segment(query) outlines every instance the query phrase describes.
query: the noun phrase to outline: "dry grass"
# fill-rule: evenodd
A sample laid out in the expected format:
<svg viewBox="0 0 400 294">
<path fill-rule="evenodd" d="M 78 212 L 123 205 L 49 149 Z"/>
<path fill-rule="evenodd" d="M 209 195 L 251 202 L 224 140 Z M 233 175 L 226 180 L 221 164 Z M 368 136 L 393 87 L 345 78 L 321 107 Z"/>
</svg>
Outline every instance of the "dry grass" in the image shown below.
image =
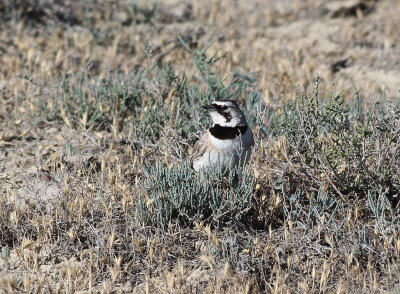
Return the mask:
<svg viewBox="0 0 400 294">
<path fill-rule="evenodd" d="M 0 216 L 0 292 L 71 293 L 113 292 L 158 293 L 316 293 L 396 293 L 400 292 L 399 179 L 399 106 L 388 102 L 399 98 L 400 72 L 399 22 L 400 4 L 395 0 L 367 1 L 343 1 L 357 3 L 348 8 L 331 1 L 288 0 L 284 1 L 131 1 L 65 1 L 62 6 L 52 1 L 5 1 L 0 4 Z M 216 97 L 233 96 L 248 110 L 257 139 L 255 152 L 246 174 L 251 185 L 211 184 L 216 194 L 191 189 L 186 181 L 197 180 L 182 164 L 207 121 L 197 105 Z M 289 104 L 302 92 L 312 93 L 317 73 L 320 77 L 319 92 L 321 97 L 337 97 L 330 94 L 333 85 L 349 103 L 348 124 L 339 118 L 329 125 L 303 95 L 303 104 Z M 187 209 L 188 197 L 175 205 L 171 219 L 162 225 L 145 217 L 165 214 L 167 200 L 196 194 L 216 200 L 218 205 Z M 229 197 L 241 197 L 250 190 L 252 203 L 231 207 Z M 164 173 L 158 177 L 159 187 L 151 186 L 157 171 L 151 171 L 156 166 Z M 324 136 L 312 129 L 313 124 L 326 129 Z M 172 189 L 186 184 L 185 192 Z M 331 108 L 339 107 L 343 101 L 336 101 Z M 314 111 L 314 116 L 301 116 Z M 201 51 L 213 41 L 207 51 Z"/>
</svg>

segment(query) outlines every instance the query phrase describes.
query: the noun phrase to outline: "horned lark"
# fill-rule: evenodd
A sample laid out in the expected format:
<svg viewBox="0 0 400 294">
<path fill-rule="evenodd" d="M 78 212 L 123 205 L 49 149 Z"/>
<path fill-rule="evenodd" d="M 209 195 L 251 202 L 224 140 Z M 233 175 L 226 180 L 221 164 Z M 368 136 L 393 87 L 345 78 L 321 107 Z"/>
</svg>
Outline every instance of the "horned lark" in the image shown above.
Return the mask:
<svg viewBox="0 0 400 294">
<path fill-rule="evenodd" d="M 253 134 L 247 123 L 245 116 L 235 101 L 227 100 L 229 101 L 215 101 L 209 105 L 203 106 L 203 108 L 209 111 L 213 124 L 199 140 L 195 147 L 192 158 L 192 166 L 196 172 L 200 172 L 208 168 L 214 169 L 221 167 L 225 174 L 237 166 L 245 164 L 250 159 L 252 148 L 254 144 Z"/>
</svg>

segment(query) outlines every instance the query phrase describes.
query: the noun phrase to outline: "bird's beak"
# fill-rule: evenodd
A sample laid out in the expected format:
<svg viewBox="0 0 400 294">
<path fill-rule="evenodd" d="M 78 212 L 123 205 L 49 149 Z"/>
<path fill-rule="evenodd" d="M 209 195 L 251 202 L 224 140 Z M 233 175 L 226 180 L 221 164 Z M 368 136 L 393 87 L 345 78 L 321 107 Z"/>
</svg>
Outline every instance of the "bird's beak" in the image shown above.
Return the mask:
<svg viewBox="0 0 400 294">
<path fill-rule="evenodd" d="M 209 111 L 214 110 L 214 106 L 210 104 L 211 105 L 205 105 L 201 107 Z"/>
</svg>

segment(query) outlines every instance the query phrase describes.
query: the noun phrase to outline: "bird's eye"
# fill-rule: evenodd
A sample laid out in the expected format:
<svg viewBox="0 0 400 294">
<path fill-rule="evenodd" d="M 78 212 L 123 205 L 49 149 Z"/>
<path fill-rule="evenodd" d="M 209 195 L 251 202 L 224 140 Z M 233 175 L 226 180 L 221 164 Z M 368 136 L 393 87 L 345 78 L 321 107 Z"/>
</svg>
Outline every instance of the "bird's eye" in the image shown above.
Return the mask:
<svg viewBox="0 0 400 294">
<path fill-rule="evenodd" d="M 224 110 L 228 109 L 228 106 L 224 105 L 223 108 Z"/>
</svg>

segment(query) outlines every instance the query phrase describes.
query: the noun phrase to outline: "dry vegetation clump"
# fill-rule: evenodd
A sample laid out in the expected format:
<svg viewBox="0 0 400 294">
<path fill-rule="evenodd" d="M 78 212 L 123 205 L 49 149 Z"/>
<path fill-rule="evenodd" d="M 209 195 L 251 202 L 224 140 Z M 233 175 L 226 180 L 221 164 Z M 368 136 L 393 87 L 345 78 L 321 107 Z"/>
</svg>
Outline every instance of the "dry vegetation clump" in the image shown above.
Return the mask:
<svg viewBox="0 0 400 294">
<path fill-rule="evenodd" d="M 150 293 L 305 293 L 328 292 L 342 293 L 399 292 L 400 286 L 400 141 L 400 110 L 396 92 L 399 84 L 398 16 L 400 5 L 395 1 L 262 1 L 238 2 L 209 0 L 205 2 L 169 1 L 152 2 L 140 1 L 63 1 L 19 1 L 0 2 L 0 273 L 0 292 L 71 293 L 75 292 Z M 257 140 L 251 164 L 224 177 L 215 172 L 208 181 L 194 174 L 187 160 L 199 135 L 210 122 L 199 106 L 217 99 L 236 99 L 242 106 Z"/>
</svg>

